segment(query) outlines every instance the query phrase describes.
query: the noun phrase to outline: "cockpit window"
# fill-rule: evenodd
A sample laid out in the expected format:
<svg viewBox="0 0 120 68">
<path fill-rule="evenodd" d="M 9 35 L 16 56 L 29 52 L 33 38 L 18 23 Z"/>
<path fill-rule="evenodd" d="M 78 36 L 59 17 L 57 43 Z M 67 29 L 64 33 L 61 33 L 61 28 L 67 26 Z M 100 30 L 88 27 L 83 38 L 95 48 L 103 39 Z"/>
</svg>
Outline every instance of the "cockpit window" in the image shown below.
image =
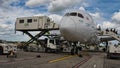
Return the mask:
<svg viewBox="0 0 120 68">
<path fill-rule="evenodd" d="M 74 12 L 70 13 L 66 13 L 65 16 L 77 16 L 81 18 L 85 18 L 84 17 L 82 14 Z"/>
<path fill-rule="evenodd" d="M 65 16 L 69 16 L 69 13 L 66 13 Z"/>
<path fill-rule="evenodd" d="M 77 16 L 77 13 L 75 12 L 71 13 L 70 12 L 70 16 Z"/>
<path fill-rule="evenodd" d="M 84 18 L 82 14 L 78 13 L 78 17 Z"/>
</svg>

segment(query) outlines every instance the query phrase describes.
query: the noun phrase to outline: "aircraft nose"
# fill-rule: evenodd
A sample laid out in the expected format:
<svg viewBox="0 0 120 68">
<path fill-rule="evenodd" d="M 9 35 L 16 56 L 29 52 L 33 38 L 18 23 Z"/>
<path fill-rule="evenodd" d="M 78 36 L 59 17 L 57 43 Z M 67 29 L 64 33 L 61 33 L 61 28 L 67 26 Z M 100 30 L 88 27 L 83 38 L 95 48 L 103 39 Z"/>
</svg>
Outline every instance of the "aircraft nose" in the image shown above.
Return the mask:
<svg viewBox="0 0 120 68">
<path fill-rule="evenodd" d="M 65 37 L 63 38 L 67 38 L 66 39 L 71 37 L 71 39 L 75 32 L 75 23 L 72 19 L 68 18 L 63 18 L 60 23 L 60 28 L 61 34 Z"/>
</svg>

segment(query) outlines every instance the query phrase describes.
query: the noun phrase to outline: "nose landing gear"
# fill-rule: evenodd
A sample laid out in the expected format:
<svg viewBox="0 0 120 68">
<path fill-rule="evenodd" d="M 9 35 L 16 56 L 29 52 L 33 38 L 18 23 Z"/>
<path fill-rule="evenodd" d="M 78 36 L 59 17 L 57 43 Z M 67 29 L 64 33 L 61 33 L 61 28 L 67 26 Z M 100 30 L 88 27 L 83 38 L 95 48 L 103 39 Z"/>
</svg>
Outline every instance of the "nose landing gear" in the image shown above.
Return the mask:
<svg viewBox="0 0 120 68">
<path fill-rule="evenodd" d="M 74 54 L 80 55 L 80 53 L 82 49 L 82 47 L 80 47 L 76 46 L 76 44 L 75 42 L 73 46 L 72 44 L 73 48 L 71 50 L 71 55 L 76 55 Z"/>
</svg>

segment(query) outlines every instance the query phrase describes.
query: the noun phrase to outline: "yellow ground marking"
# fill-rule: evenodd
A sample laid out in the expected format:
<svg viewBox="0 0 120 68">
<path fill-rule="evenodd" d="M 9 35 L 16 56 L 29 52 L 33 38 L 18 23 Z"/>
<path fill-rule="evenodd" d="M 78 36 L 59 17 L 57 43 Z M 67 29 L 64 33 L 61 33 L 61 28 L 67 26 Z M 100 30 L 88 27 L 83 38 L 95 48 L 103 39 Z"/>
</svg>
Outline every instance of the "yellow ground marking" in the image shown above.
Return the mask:
<svg viewBox="0 0 120 68">
<path fill-rule="evenodd" d="M 68 55 L 70 56 L 66 56 L 59 58 L 49 61 L 47 62 L 52 63 L 57 62 L 63 60 L 71 58 L 76 56 L 78 55 Z"/>
</svg>

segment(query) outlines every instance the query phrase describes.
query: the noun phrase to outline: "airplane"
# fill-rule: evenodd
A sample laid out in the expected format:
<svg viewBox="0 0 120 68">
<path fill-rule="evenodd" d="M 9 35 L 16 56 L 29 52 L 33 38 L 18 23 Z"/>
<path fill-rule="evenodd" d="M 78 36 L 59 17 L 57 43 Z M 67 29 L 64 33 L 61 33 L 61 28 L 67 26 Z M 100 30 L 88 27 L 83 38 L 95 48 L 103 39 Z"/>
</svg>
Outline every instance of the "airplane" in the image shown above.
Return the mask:
<svg viewBox="0 0 120 68">
<path fill-rule="evenodd" d="M 98 39 L 97 36 L 97 27 L 95 26 L 97 26 L 95 22 L 94 22 L 92 18 L 87 12 L 79 10 L 75 10 L 77 11 L 71 11 L 65 14 L 61 20 L 60 22 L 60 26 L 58 27 L 60 27 L 60 31 L 62 35 L 66 40 L 71 41 L 80 41 L 80 43 L 84 43 L 95 44 Z"/>
<path fill-rule="evenodd" d="M 90 45 L 97 45 L 99 42 L 100 41 L 98 37 L 97 36 L 97 28 L 98 30 L 97 25 L 93 20 L 92 18 L 86 11 L 78 10 L 73 10 L 71 11 L 70 11 L 66 13 L 65 14 L 62 18 L 60 22 L 60 25 L 59 26 L 61 34 L 64 38 L 65 39 L 68 41 L 74 42 L 78 41 L 83 44 Z M 74 47 L 72 51 L 75 49 Z"/>
</svg>

